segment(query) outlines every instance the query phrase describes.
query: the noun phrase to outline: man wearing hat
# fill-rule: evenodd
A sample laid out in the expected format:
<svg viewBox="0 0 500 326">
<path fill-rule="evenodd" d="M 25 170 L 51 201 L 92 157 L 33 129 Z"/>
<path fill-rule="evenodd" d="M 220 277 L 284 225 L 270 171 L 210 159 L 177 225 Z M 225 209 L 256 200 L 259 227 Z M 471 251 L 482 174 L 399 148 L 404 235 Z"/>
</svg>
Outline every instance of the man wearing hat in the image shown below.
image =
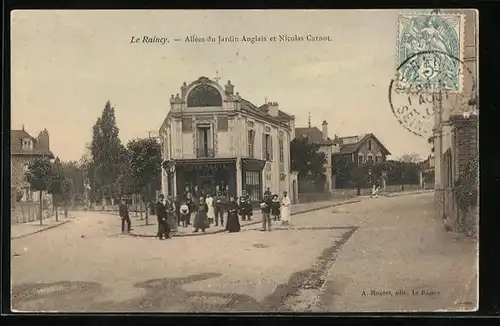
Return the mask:
<svg viewBox="0 0 500 326">
<path fill-rule="evenodd" d="M 158 223 L 158 232 L 157 237 L 158 235 L 159 240 L 163 240 L 165 238 L 169 238 L 169 227 L 167 219 L 168 218 L 166 208 L 163 202 L 164 198 L 164 197 L 163 193 L 158 196 L 158 200 L 156 204 L 156 211 Z"/>
<path fill-rule="evenodd" d="M 125 198 L 123 198 L 122 197 L 121 202 L 119 205 L 119 214 L 121 218 L 122 222 L 121 223 L 121 228 L 123 234 L 125 231 L 125 222 L 127 225 L 127 231 L 130 232 L 131 228 L 131 221 L 129 215 L 128 209 Z"/>
</svg>

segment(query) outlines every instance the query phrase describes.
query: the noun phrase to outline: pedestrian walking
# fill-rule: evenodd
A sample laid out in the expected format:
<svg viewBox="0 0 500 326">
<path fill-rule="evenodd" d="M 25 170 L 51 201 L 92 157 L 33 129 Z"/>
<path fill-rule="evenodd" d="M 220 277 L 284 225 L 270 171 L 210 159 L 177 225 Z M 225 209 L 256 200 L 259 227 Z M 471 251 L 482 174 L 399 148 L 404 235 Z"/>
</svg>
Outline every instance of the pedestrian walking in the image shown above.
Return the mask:
<svg viewBox="0 0 500 326">
<path fill-rule="evenodd" d="M 264 193 L 264 197 L 266 196 L 271 197 L 272 195 L 272 194 L 269 187 L 267 187 L 265 192 Z"/>
<path fill-rule="evenodd" d="M 125 199 L 122 199 L 120 204 L 119 205 L 119 215 L 121 218 L 121 230 L 123 234 L 125 231 L 125 224 L 127 224 L 127 231 L 130 232 L 132 228 L 131 227 L 131 221 L 129 215 L 128 207 Z"/>
<path fill-rule="evenodd" d="M 175 196 L 175 202 L 174 200 L 175 208 L 175 217 L 177 221 L 178 226 L 180 226 L 181 222 L 180 213 L 181 200 L 179 196 Z"/>
<path fill-rule="evenodd" d="M 192 232 L 198 232 L 200 228 L 204 233 L 207 226 L 208 219 L 207 221 L 207 218 L 208 206 L 205 201 L 204 197 L 200 197 L 197 208 L 196 209 L 196 214 L 194 224 L 195 230 Z"/>
<path fill-rule="evenodd" d="M 224 199 L 220 192 L 218 192 L 214 200 L 215 222 L 215 226 L 219 226 L 219 218 L 222 228 L 224 225 Z"/>
<path fill-rule="evenodd" d="M 261 231 L 271 231 L 271 212 L 272 206 L 273 204 L 272 199 L 269 195 L 265 195 L 260 205 L 262 212 L 262 227 Z"/>
<path fill-rule="evenodd" d="M 188 220 L 190 215 L 190 211 L 188 206 L 185 201 L 183 202 L 182 202 L 179 209 L 179 215 L 181 223 L 182 221 L 182 226 L 186 228 L 188 224 Z"/>
<path fill-rule="evenodd" d="M 186 205 L 189 207 L 189 215 L 185 218 L 187 218 L 187 225 L 191 225 L 191 217 L 192 215 L 195 211 L 195 207 L 196 207 L 192 197 L 191 193 L 187 193 Z"/>
<path fill-rule="evenodd" d="M 215 215 L 215 210 L 213 198 L 211 195 L 212 194 L 208 194 L 205 201 L 207 205 L 208 209 L 207 213 L 208 223 L 210 225 L 214 223 Z"/>
<path fill-rule="evenodd" d="M 239 232 L 241 228 L 238 215 L 239 206 L 234 197 L 235 196 L 231 196 L 227 205 L 226 209 L 228 213 L 227 215 L 226 228 L 225 230 L 230 232 L 231 233 L 235 232 Z"/>
<path fill-rule="evenodd" d="M 168 216 L 166 208 L 164 202 L 164 197 L 161 193 L 158 197 L 158 200 L 156 204 L 156 212 L 158 224 L 158 231 L 157 236 L 159 240 L 163 240 L 170 237 L 170 228 L 168 224 Z"/>
<path fill-rule="evenodd" d="M 291 219 L 291 200 L 288 195 L 287 191 L 283 191 L 283 197 L 281 201 L 281 209 L 280 207 L 281 213 L 281 219 L 283 224 L 286 225 L 290 225 Z"/>
<path fill-rule="evenodd" d="M 272 198 L 272 203 L 271 212 L 274 221 L 278 221 L 280 218 L 280 204 L 279 197 L 276 193 Z"/>
</svg>

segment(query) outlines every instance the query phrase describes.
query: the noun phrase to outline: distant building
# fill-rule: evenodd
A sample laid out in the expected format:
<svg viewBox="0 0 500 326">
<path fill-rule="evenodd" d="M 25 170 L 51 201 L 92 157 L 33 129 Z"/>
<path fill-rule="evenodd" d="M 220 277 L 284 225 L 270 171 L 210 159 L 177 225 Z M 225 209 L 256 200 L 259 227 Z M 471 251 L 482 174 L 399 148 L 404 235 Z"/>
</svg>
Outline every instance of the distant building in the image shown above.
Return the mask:
<svg viewBox="0 0 500 326">
<path fill-rule="evenodd" d="M 11 135 L 11 192 L 13 200 L 13 204 L 17 201 L 19 195 L 21 201 L 37 201 L 39 197 L 31 190 L 29 185 L 25 180 L 25 174 L 27 170 L 28 164 L 31 160 L 41 157 L 47 157 L 53 160 L 54 156 L 50 149 L 50 143 L 49 134 L 46 129 L 42 130 L 36 138 L 35 138 L 25 131 L 23 126 L 21 130 L 11 130 L 10 137 Z"/>
<path fill-rule="evenodd" d="M 234 92 L 234 86 L 229 80 L 224 87 L 217 82 L 205 77 L 201 77 L 191 83 L 182 85 L 180 93 L 170 98 L 170 109 L 159 131 L 163 146 L 162 192 L 173 195 L 183 195 L 188 191 L 197 195 L 221 191 L 229 195 L 240 196 L 245 189 L 253 201 L 258 201 L 267 187 L 275 194 L 287 190 L 293 200 L 297 187 L 297 174 L 290 172 L 290 154 L 289 145 L 294 136 L 295 125 L 295 117 L 280 110 L 277 102 L 268 102 L 259 107 Z"/>
<path fill-rule="evenodd" d="M 295 137 L 306 137 L 309 142 L 319 145 L 319 152 L 325 153 L 327 160 L 325 168 L 326 168 L 326 176 L 325 191 L 330 193 L 333 189 L 332 164 L 332 154 L 336 151 L 335 149 L 336 145 L 332 139 L 328 135 L 328 123 L 325 121 L 323 121 L 322 126 L 322 130 L 320 130 L 316 127 L 303 127 L 295 128 Z"/>
<path fill-rule="evenodd" d="M 332 154 L 335 156 L 344 156 L 349 157 L 352 162 L 357 165 L 361 165 L 367 162 L 380 163 L 386 161 L 386 157 L 391 154 L 387 148 L 383 144 L 372 132 L 368 134 L 337 138 L 333 141 L 338 145 L 338 151 Z"/>
</svg>

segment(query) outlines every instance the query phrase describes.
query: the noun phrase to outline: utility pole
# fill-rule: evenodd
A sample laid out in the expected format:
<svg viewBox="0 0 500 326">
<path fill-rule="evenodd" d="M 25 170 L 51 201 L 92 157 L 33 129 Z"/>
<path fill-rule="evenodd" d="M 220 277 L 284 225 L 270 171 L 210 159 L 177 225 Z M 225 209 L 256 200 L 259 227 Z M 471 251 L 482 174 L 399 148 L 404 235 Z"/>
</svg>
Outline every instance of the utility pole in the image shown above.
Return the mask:
<svg viewBox="0 0 500 326">
<path fill-rule="evenodd" d="M 311 114 L 309 111 L 308 116 L 308 127 L 311 128 Z"/>
</svg>

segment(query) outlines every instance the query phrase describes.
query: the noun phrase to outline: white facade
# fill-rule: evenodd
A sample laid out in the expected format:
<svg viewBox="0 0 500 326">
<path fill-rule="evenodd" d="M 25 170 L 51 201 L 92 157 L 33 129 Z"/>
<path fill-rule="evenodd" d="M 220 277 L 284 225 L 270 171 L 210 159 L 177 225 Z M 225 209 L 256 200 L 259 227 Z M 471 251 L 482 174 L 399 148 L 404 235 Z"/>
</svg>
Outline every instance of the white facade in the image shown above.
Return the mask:
<svg viewBox="0 0 500 326">
<path fill-rule="evenodd" d="M 294 117 L 279 110 L 278 103 L 271 102 L 258 107 L 234 93 L 234 86 L 229 81 L 224 87 L 204 76 L 188 85 L 184 82 L 180 93 L 170 99 L 170 111 L 160 129 L 160 134 L 163 144 L 164 167 L 162 177 L 162 193 L 182 195 L 187 185 L 191 193 L 196 185 L 212 193 L 225 187 L 230 195 L 240 196 L 245 188 L 252 187 L 253 197 L 256 201 L 268 186 L 272 193 L 280 194 L 285 190 L 291 192 L 290 155 L 289 144 L 293 138 Z"/>
</svg>

